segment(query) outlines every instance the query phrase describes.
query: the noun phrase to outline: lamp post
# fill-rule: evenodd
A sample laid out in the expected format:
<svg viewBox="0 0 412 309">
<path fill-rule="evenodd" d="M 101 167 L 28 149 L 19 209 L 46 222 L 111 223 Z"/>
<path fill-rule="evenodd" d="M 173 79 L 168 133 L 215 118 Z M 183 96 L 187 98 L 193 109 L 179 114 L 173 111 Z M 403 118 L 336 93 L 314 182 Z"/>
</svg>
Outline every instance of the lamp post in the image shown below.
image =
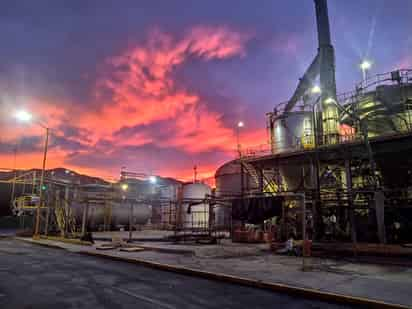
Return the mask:
<svg viewBox="0 0 412 309">
<path fill-rule="evenodd" d="M 132 240 L 133 219 L 133 204 L 134 203 L 130 202 L 129 221 L 129 235 L 128 242 L 131 242 Z M 120 187 L 123 193 L 122 198 L 123 202 L 124 200 L 125 202 L 128 189 L 128 184 L 126 183 L 122 183 Z"/>
<path fill-rule="evenodd" d="M 367 77 L 368 69 L 369 71 L 372 65 L 371 61 L 367 60 L 363 60 L 360 65 L 360 67 L 362 71 L 362 73 L 363 81 L 367 81 L 366 80 L 368 76 Z"/>
<path fill-rule="evenodd" d="M 241 152 L 240 135 L 240 129 L 244 127 L 244 123 L 241 121 L 239 121 L 236 128 L 237 147 L 238 152 L 239 156 L 240 159 L 241 156 Z"/>
<path fill-rule="evenodd" d="M 40 212 L 43 201 L 43 195 L 44 177 L 45 173 L 47 156 L 50 128 L 44 125 L 40 122 L 36 122 L 45 130 L 45 140 L 43 156 L 42 168 L 40 182 L 39 199 L 39 203 L 36 209 L 36 214 L 35 229 L 33 237 L 38 237 L 40 233 L 39 228 L 40 230 Z M 33 117 L 30 113 L 24 110 L 20 110 L 14 115 L 18 120 L 24 122 L 30 122 Z"/>
</svg>

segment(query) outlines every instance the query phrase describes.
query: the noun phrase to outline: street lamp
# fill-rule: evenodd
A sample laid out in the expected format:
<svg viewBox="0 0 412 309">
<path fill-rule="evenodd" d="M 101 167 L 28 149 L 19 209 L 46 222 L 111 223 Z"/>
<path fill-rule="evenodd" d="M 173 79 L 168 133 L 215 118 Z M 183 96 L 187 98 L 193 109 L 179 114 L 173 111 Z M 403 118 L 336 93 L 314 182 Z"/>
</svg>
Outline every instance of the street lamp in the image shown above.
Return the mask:
<svg viewBox="0 0 412 309">
<path fill-rule="evenodd" d="M 157 183 L 157 179 L 156 176 L 150 176 L 149 178 L 149 182 L 152 184 L 156 184 Z"/>
<path fill-rule="evenodd" d="M 240 129 L 244 127 L 244 123 L 243 121 L 239 121 L 237 125 L 236 132 L 237 144 L 237 148 L 239 155 L 240 158 L 241 156 L 241 152 L 240 135 Z"/>
<path fill-rule="evenodd" d="M 39 203 L 36 210 L 36 219 L 35 226 L 34 237 L 38 237 L 39 235 L 40 221 L 40 212 L 43 199 L 43 195 L 44 179 L 46 164 L 48 146 L 49 134 L 50 129 L 46 126 L 39 122 L 37 122 L 41 127 L 45 129 L 46 133 L 45 138 L 44 150 L 42 167 L 40 183 L 39 198 Z M 16 112 L 15 117 L 18 120 L 22 122 L 30 122 L 33 118 L 32 114 L 24 110 L 20 110 Z"/>
<path fill-rule="evenodd" d="M 127 241 L 131 242 L 132 240 L 133 219 L 133 203 L 130 199 L 130 203 L 129 220 L 129 240 Z M 120 187 L 124 194 L 122 197 L 122 200 L 125 201 L 126 199 L 126 192 L 128 191 L 129 187 L 127 183 L 122 183 L 120 186 Z"/>
<path fill-rule="evenodd" d="M 363 60 L 360 65 L 361 71 L 362 69 L 363 80 L 364 82 L 367 78 L 367 75 L 368 69 L 369 71 L 372 65 L 371 61 L 367 60 Z"/>
</svg>

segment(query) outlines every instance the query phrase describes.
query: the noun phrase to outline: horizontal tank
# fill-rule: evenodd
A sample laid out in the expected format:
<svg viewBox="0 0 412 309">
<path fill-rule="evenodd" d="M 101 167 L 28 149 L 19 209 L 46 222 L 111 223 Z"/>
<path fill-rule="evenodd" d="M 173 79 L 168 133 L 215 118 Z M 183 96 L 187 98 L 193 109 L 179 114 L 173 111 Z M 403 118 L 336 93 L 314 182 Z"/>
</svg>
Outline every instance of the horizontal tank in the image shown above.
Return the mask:
<svg viewBox="0 0 412 309">
<path fill-rule="evenodd" d="M 106 223 L 110 223 L 114 226 L 119 226 L 128 225 L 131 211 L 130 209 L 132 201 L 135 200 L 133 203 L 133 213 L 132 220 L 133 224 L 145 225 L 148 222 L 152 214 L 152 209 L 151 205 L 145 203 L 137 202 L 139 196 L 138 195 L 131 185 L 132 190 L 125 193 L 121 192 L 119 188 L 109 185 L 93 185 L 86 185 L 81 187 L 80 191 L 79 200 L 71 205 L 76 222 L 82 222 L 84 207 L 88 206 L 88 215 L 87 220 L 89 225 L 93 230 Z"/>
<path fill-rule="evenodd" d="M 111 211 L 112 213 L 112 222 L 115 226 L 118 225 L 129 225 L 129 218 L 131 210 L 131 203 L 127 202 L 125 203 L 113 203 Z M 146 224 L 151 217 L 152 213 L 152 206 L 148 204 L 138 203 L 133 204 L 133 208 L 132 212 L 133 212 L 132 220 L 133 224 L 142 225 Z"/>
<path fill-rule="evenodd" d="M 202 203 L 201 201 L 211 194 L 211 189 L 208 185 L 201 183 L 190 183 L 183 185 L 182 194 L 183 201 L 182 206 L 182 219 L 183 227 L 187 229 L 207 229 L 209 225 L 209 203 Z"/>
<path fill-rule="evenodd" d="M 269 123 L 270 123 L 269 129 L 270 133 L 272 154 L 276 154 L 286 152 L 290 152 L 307 148 L 312 148 L 314 143 L 313 117 L 313 113 L 309 111 L 300 111 L 296 112 L 289 112 L 278 115 L 271 114 Z"/>
</svg>

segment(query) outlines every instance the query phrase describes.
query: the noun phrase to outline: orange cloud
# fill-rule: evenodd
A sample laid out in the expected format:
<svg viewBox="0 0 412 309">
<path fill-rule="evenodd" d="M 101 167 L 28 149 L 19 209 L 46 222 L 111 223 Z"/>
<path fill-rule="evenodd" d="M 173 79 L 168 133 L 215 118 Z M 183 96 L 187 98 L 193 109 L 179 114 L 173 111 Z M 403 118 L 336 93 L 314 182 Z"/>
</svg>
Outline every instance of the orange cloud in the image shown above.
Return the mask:
<svg viewBox="0 0 412 309">
<path fill-rule="evenodd" d="M 97 163 L 90 160 L 90 167 L 75 164 L 67 165 L 67 157 L 73 158 L 79 155 L 86 156 L 90 153 L 106 157 L 101 162 L 108 162 L 107 158 L 118 156 L 123 147 L 138 147 L 151 144 L 160 149 L 176 148 L 191 156 L 215 150 L 232 156 L 237 144 L 235 126 L 226 124 L 223 120 L 223 113 L 210 109 L 210 103 L 198 93 L 190 90 L 174 79 L 173 73 L 177 67 L 182 66 L 190 59 L 196 58 L 201 61 L 222 60 L 233 57 L 242 57 L 246 55 L 246 44 L 251 36 L 223 27 L 198 26 L 188 31 L 179 39 L 159 30 L 152 30 L 146 41 L 127 50 L 123 53 L 107 60 L 93 90 L 96 95 L 97 104 L 91 110 L 90 105 L 70 104 L 66 102 L 62 104 L 35 101 L 27 108 L 40 111 L 48 125 L 58 129 L 54 134 L 66 137 L 64 142 L 68 144 L 72 143 L 81 149 L 71 150 L 57 144 L 49 156 L 48 167 L 66 166 L 84 172 L 107 177 L 106 173 L 112 174 L 123 162 L 111 162 L 111 166 L 97 168 L 93 165 Z M 187 168 L 177 170 L 173 165 L 173 157 L 169 168 L 163 168 L 158 174 L 189 180 L 193 176 L 192 164 L 188 162 Z M 163 122 L 169 123 L 164 129 L 170 132 L 159 139 L 155 133 L 148 130 L 141 132 L 132 130 L 140 126 L 156 124 Z M 219 161 L 214 164 L 198 162 L 199 168 L 199 178 L 212 177 Z M 37 166 L 42 154 L 38 152 L 25 155 L 21 168 Z M 242 142 L 245 146 L 249 144 L 249 140 L 255 143 L 263 136 L 262 132 L 253 132 L 249 131 L 242 132 Z M 88 136 L 67 135 L 63 128 L 69 124 Z M 128 136 L 118 136 L 116 132 L 126 127 L 131 128 Z M 32 127 L 32 135 L 42 135 L 41 129 Z M 13 137 L 19 136 L 22 132 L 17 132 Z"/>
</svg>

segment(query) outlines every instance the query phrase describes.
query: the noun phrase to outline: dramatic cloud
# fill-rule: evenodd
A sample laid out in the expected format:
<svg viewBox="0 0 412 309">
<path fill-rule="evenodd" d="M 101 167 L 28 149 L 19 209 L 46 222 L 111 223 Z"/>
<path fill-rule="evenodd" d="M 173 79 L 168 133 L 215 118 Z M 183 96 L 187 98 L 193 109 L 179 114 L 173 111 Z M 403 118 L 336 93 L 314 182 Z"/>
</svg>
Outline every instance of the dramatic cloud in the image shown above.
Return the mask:
<svg viewBox="0 0 412 309">
<path fill-rule="evenodd" d="M 47 167 L 61 166 L 104 177 L 117 177 L 121 167 L 141 172 L 147 172 L 191 180 L 195 164 L 200 178 L 212 176 L 218 166 L 236 156 L 237 139 L 236 124 L 241 119 L 246 125 L 238 132 L 242 149 L 266 143 L 265 113 L 289 98 L 297 83 L 316 53 L 317 43 L 315 9 L 312 1 L 291 0 L 280 3 L 272 0 L 260 0 L 258 7 L 254 2 L 209 0 L 189 5 L 184 1 L 123 0 L 122 5 L 109 1 L 103 5 L 97 0 L 72 0 L 69 6 L 57 2 L 17 1 L 12 5 L 0 3 L 4 18 L 0 19 L 0 34 L 4 41 L 0 65 L 0 167 L 14 167 L 13 149 L 18 145 L 17 168 L 41 167 L 45 133 L 39 122 L 51 128 Z M 374 0 L 366 0 L 361 5 L 356 1 L 331 1 L 329 5 L 332 37 L 336 52 L 337 83 L 340 92 L 353 89 L 360 76 L 358 64 L 362 55 L 369 55 L 374 64 L 371 74 L 389 71 L 396 67 L 411 67 L 411 44 L 409 32 L 412 8 L 410 1 L 390 5 L 385 13 L 376 13 Z M 17 123 L 12 114 L 20 108 L 29 110 L 36 116 L 32 124 Z M 373 44 L 369 44 L 371 22 L 374 18 L 378 21 L 374 27 Z"/>
<path fill-rule="evenodd" d="M 179 40 L 168 34 L 158 30 L 152 31 L 144 45 L 132 48 L 121 55 L 109 59 L 104 76 L 98 80 L 96 92 L 98 97 L 103 103 L 100 111 L 92 114 L 89 113 L 80 119 L 79 125 L 83 127 L 90 126 L 98 129 L 93 131 L 91 137 L 94 143 L 103 138 L 118 146 L 139 146 L 147 144 L 153 144 L 161 148 L 175 147 L 194 154 L 216 148 L 230 152 L 235 144 L 233 128 L 226 128 L 221 119 L 223 115 L 209 109 L 209 105 L 199 94 L 186 89 L 185 85 L 177 84 L 173 77 L 173 70 L 182 65 L 189 59 L 196 57 L 201 61 L 221 60 L 233 57 L 240 57 L 246 55 L 245 44 L 250 37 L 223 27 L 195 27 Z"/>
<path fill-rule="evenodd" d="M 98 103 L 84 106 L 72 105 L 62 102 L 63 109 L 57 104 L 35 103 L 29 104 L 27 108 L 33 110 L 41 110 L 46 116 L 45 122 L 52 127 L 51 150 L 65 156 L 64 163 L 83 168 L 105 169 L 113 173 L 126 161 L 133 168 L 143 169 L 150 166 L 151 171 L 167 176 L 184 177 L 191 175 L 193 166 L 199 164 L 199 175 L 212 176 L 217 165 L 233 156 L 236 143 L 234 127 L 227 127 L 222 120 L 223 114 L 210 108 L 214 103 L 195 91 L 186 88 L 184 84 L 177 82 L 174 78 L 173 72 L 187 61 L 195 59 L 199 61 L 222 61 L 234 57 L 244 57 L 246 53 L 246 44 L 251 36 L 234 31 L 226 27 L 215 27 L 199 26 L 187 31 L 181 39 L 157 29 L 150 32 L 145 40 L 119 55 L 109 58 L 99 72 L 94 91 Z M 173 163 L 167 160 L 173 156 Z M 95 107 L 92 111 L 89 106 Z"/>
</svg>

